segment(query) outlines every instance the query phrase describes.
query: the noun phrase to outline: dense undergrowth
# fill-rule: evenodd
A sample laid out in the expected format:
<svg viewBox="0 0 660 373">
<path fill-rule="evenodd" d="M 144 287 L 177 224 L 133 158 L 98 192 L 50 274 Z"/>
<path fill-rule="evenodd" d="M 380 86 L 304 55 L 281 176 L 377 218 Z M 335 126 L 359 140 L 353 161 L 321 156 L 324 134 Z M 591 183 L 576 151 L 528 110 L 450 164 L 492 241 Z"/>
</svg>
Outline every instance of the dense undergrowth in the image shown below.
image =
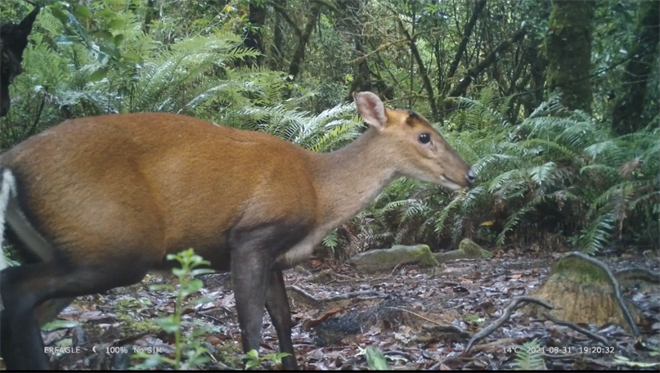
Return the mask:
<svg viewBox="0 0 660 373">
<path fill-rule="evenodd" d="M 379 197 L 376 204 L 344 228 L 345 234 L 339 232 L 328 240 L 333 245 L 339 236 L 348 240 L 355 246 L 384 246 L 394 243 L 424 242 L 438 248 L 466 237 L 491 246 L 516 245 L 521 246 L 537 244 L 551 250 L 560 246 L 577 248 L 590 254 L 619 242 L 636 245 L 657 247 L 658 217 L 660 197 L 659 160 L 660 153 L 659 130 L 657 117 L 642 131 L 622 136 L 614 136 L 607 125 L 599 123 L 583 112 L 567 112 L 561 106 L 557 97 L 552 98 L 519 123 L 509 123 L 504 114 L 506 104 L 497 105 L 490 90 L 485 90 L 479 100 L 462 99 L 463 109 L 452 117 L 449 124 L 439 129 L 477 173 L 478 185 L 469 191 L 450 193 L 414 180 L 398 180 Z"/>
<path fill-rule="evenodd" d="M 453 245 L 466 236 L 489 246 L 537 245 L 550 249 L 565 244 L 592 253 L 619 242 L 657 247 L 660 194 L 658 124 L 657 116 L 643 131 L 616 137 L 605 124 L 582 112 L 568 112 L 559 105 L 556 96 L 543 103 L 532 114 L 513 123 L 506 118 L 507 103 L 486 88 L 477 99 L 459 98 L 461 109 L 437 127 L 474 169 L 480 181 L 474 189 L 453 194 L 432 185 L 407 179 L 397 180 L 380 195 L 375 204 L 326 238 L 323 245 L 339 258 L 362 250 L 400 243 L 426 243 L 436 249 Z M 0 121 L 0 147 L 5 149 L 65 119 L 109 113 L 164 111 L 186 114 L 240 128 L 268 132 L 320 153 L 341 147 L 359 135 L 363 127 L 352 104 L 343 103 L 320 112 L 311 112 L 321 93 L 312 87 L 291 84 L 283 73 L 261 68 L 247 68 L 240 62 L 256 53 L 242 47 L 242 38 L 232 31 L 231 23 L 221 24 L 211 32 L 168 41 L 155 38 L 166 33 L 168 25 L 155 24 L 150 33 L 142 32 L 142 24 L 130 13 L 101 7 L 90 10 L 50 6 L 39 17 L 23 62 L 25 72 L 17 77 L 11 87 L 12 111 Z"/>
</svg>

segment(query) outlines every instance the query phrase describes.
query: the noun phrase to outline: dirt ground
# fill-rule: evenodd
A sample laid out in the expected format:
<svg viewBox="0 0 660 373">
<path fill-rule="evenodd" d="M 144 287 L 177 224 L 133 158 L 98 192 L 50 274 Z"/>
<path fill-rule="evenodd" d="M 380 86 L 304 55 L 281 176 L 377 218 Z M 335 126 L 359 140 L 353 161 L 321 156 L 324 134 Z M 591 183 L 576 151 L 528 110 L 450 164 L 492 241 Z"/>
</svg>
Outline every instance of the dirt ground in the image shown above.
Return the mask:
<svg viewBox="0 0 660 373">
<path fill-rule="evenodd" d="M 299 368 L 311 370 L 368 369 L 366 358 L 360 352 L 369 345 L 384 352 L 391 369 L 416 369 L 429 370 L 465 369 L 512 370 L 524 343 L 538 339 L 545 368 L 553 370 L 593 369 L 598 370 L 658 369 L 660 338 L 660 284 L 635 284 L 621 287 L 625 298 L 632 302 L 643 315 L 644 322 L 639 325 L 641 335 L 635 338 L 618 325 L 579 325 L 609 340 L 610 348 L 568 327 L 536 319 L 518 310 L 500 327 L 465 352 L 470 337 L 498 318 L 514 297 L 528 295 L 549 277 L 550 264 L 561 257 L 561 253 L 545 254 L 523 250 L 498 251 L 491 260 L 457 260 L 429 270 L 410 265 L 397 268 L 390 273 L 367 275 L 358 273 L 347 265 L 334 267 L 312 260 L 306 265 L 285 272 L 295 324 L 292 335 Z M 75 346 L 74 353 L 50 353 L 53 368 L 66 370 L 110 368 L 124 369 L 137 363 L 124 351 L 158 352 L 166 356 L 174 355 L 174 338 L 152 323 L 153 318 L 166 316 L 174 311 L 175 293 L 149 290 L 149 284 L 174 282 L 173 278 L 149 276 L 141 283 L 130 287 L 115 289 L 104 294 L 79 298 L 59 316 L 62 321 L 43 334 L 46 346 Z M 240 335 L 229 274 L 213 274 L 203 276 L 205 286 L 199 295 L 212 298 L 212 302 L 186 307 L 183 317 L 185 337 L 201 326 L 210 326 L 214 331 L 199 338 L 210 351 L 210 361 L 198 369 L 240 369 Z M 596 257 L 614 269 L 635 266 L 658 271 L 658 260 L 631 248 L 623 253 Z M 279 351 L 275 330 L 266 315 L 262 335 L 261 356 Z M 279 369 L 267 360 L 261 367 Z"/>
</svg>

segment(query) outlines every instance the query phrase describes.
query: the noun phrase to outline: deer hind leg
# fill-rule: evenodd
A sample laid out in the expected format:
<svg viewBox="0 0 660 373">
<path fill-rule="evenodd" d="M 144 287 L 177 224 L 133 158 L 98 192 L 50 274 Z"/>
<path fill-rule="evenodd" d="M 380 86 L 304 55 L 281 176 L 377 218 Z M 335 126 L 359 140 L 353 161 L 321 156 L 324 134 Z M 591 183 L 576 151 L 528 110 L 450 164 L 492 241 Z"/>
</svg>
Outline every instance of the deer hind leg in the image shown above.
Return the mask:
<svg viewBox="0 0 660 373">
<path fill-rule="evenodd" d="M 3 286 L 0 290 L 4 301 L 5 309 L 2 315 L 2 356 L 9 370 L 39 370 L 50 369 L 44 350 L 36 310 L 38 306 L 51 299 L 57 300 L 102 292 L 116 287 L 130 285 L 138 282 L 148 273 L 148 267 L 144 261 L 123 261 L 102 260 L 97 264 L 86 264 L 66 263 L 62 261 L 53 261 L 7 268 L 1 272 Z"/>
<path fill-rule="evenodd" d="M 53 260 L 52 255 L 54 251 L 42 236 L 32 228 L 23 215 L 14 213 L 14 218 L 19 219 L 16 223 L 21 228 L 20 232 L 26 237 L 34 238 L 36 236 L 39 240 L 29 239 L 26 241 L 33 245 L 41 243 L 41 249 L 31 247 L 20 239 L 11 226 L 6 226 L 6 239 L 15 249 L 21 256 L 23 265 L 32 264 Z M 74 298 L 64 298 L 60 299 L 53 299 L 46 301 L 38 307 L 37 314 L 40 327 L 55 319 L 66 307 L 71 304 Z M 50 254 L 42 257 L 43 253 Z M 12 215 L 10 210 L 10 218 Z"/>
</svg>

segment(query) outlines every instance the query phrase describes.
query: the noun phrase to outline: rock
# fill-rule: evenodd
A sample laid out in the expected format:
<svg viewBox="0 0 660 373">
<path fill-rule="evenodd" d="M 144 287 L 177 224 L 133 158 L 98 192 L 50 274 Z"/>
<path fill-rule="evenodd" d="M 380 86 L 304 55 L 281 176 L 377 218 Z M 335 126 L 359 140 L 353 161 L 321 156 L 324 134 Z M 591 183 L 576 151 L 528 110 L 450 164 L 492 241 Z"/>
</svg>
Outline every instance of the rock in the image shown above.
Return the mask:
<svg viewBox="0 0 660 373">
<path fill-rule="evenodd" d="M 414 245 L 410 246 L 396 245 L 389 249 L 375 249 L 360 253 L 352 257 L 348 262 L 355 266 L 359 271 L 374 272 L 391 270 L 398 265 L 411 264 L 415 264 L 424 267 L 436 266 L 441 263 L 457 259 L 470 259 L 491 258 L 493 254 L 488 251 L 483 249 L 471 240 L 467 238 L 461 241 L 458 250 L 433 254 L 427 245 Z"/>
<path fill-rule="evenodd" d="M 483 249 L 477 244 L 470 239 L 466 238 L 460 242 L 459 246 L 459 250 L 462 250 L 466 254 L 468 258 L 492 258 L 492 254 L 488 251 Z"/>
<path fill-rule="evenodd" d="M 492 257 L 492 253 L 482 248 L 477 244 L 470 239 L 466 238 L 461 241 L 459 245 L 459 249 L 447 252 L 435 253 L 434 255 L 436 259 L 439 263 L 443 263 L 451 260 L 462 259 L 488 259 Z"/>
<path fill-rule="evenodd" d="M 438 265 L 437 261 L 427 245 L 414 245 L 410 246 L 396 245 L 389 249 L 375 249 L 360 253 L 352 257 L 349 261 L 352 265 L 356 266 L 359 271 L 373 272 L 390 270 L 398 265 L 409 264 L 417 264 L 425 267 Z"/>
</svg>

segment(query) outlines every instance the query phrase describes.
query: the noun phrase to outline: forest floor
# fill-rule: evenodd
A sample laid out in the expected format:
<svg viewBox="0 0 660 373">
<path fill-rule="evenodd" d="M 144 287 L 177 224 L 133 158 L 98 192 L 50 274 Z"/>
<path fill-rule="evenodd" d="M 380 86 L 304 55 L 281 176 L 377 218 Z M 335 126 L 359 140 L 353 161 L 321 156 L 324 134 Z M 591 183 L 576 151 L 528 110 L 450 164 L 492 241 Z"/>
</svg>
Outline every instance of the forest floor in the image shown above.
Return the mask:
<svg viewBox="0 0 660 373">
<path fill-rule="evenodd" d="M 659 369 L 660 291 L 658 284 L 622 289 L 624 297 L 635 305 L 643 316 L 639 337 L 635 337 L 619 325 L 581 326 L 607 339 L 612 347 L 608 348 L 584 334 L 549 321 L 538 320 L 519 309 L 500 327 L 465 351 L 470 338 L 502 315 L 503 310 L 517 296 L 529 295 L 548 278 L 551 263 L 561 257 L 560 253 L 545 254 L 520 250 L 499 251 L 490 260 L 456 260 L 431 270 L 405 265 L 385 274 L 371 275 L 357 273 L 347 265 L 332 267 L 313 260 L 306 268 L 300 267 L 285 272 L 295 325 L 293 331 L 294 348 L 300 368 L 311 370 L 368 369 L 363 349 L 371 345 L 383 352 L 391 369 L 412 369 L 433 370 L 464 369 L 510 370 L 516 368 L 516 358 L 524 352 L 523 343 L 537 339 L 544 348 L 541 355 L 546 369 L 555 370 L 595 369 L 600 370 Z M 60 369 L 126 368 L 135 364 L 122 351 L 158 352 L 169 357 L 174 356 L 174 338 L 153 324 L 153 319 L 173 313 L 176 297 L 174 292 L 148 290 L 151 283 L 175 283 L 174 279 L 150 275 L 141 283 L 130 287 L 115 289 L 104 294 L 79 298 L 61 314 L 57 329 L 43 333 L 46 346 L 78 346 L 77 352 L 59 356 L 51 353 L 51 363 Z M 201 338 L 214 350 L 211 360 L 201 368 L 227 369 L 240 367 L 240 335 L 229 274 L 204 275 L 202 295 L 214 300 L 185 308 L 183 335 L 189 336 L 191 331 L 201 326 L 212 326 L 214 330 Z M 613 269 L 634 266 L 658 271 L 658 262 L 632 250 L 598 258 Z M 265 316 L 260 355 L 277 352 L 277 336 L 268 316 Z M 261 367 L 279 369 L 267 360 Z"/>
</svg>

